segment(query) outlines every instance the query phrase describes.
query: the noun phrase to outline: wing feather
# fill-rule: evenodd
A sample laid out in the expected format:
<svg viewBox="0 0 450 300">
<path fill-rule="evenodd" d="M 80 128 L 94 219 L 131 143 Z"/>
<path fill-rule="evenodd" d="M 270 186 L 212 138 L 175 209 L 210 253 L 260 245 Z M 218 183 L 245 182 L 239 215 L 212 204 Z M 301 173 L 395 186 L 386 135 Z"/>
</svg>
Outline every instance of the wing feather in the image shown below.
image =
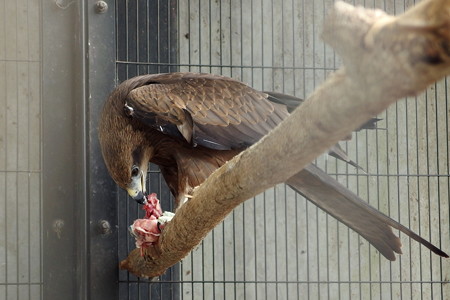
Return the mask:
<svg viewBox="0 0 450 300">
<path fill-rule="evenodd" d="M 158 118 L 175 125 L 182 126 L 188 121 L 186 113 L 190 115 L 192 122 L 192 139 L 194 143 L 208 147 L 213 143 L 219 144 L 221 148 L 226 149 L 247 146 L 258 140 L 288 115 L 286 107 L 282 105 L 273 103 L 267 99 L 269 94 L 257 91 L 240 82 L 230 78 L 209 74 L 185 73 L 172 73 L 168 74 L 144 75 L 142 79 L 143 84 L 133 89 L 127 97 L 127 104 L 135 110 L 137 118 Z M 155 121 L 141 120 L 148 124 L 155 124 Z"/>
</svg>

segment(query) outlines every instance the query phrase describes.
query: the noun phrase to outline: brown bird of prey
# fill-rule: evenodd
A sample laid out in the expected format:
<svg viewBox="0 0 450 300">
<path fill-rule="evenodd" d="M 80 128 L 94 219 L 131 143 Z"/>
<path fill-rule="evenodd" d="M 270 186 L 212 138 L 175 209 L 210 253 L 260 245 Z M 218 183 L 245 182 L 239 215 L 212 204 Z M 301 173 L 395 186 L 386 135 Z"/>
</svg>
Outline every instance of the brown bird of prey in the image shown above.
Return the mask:
<svg viewBox="0 0 450 300">
<path fill-rule="evenodd" d="M 193 188 L 201 184 L 211 173 L 240 152 L 256 142 L 289 115 L 289 111 L 300 103 L 301 99 L 278 93 L 260 92 L 234 79 L 210 74 L 182 73 L 170 73 L 139 76 L 121 83 L 111 94 L 104 105 L 99 126 L 99 136 L 104 160 L 111 176 L 120 187 L 127 190 L 129 195 L 139 202 L 143 202 L 146 194 L 145 185 L 147 169 L 149 162 L 157 164 L 178 204 L 193 192 Z M 398 229 L 439 255 L 449 257 L 445 253 L 407 228 L 375 209 L 317 167 L 311 164 L 285 182 L 291 187 L 319 207 L 363 236 L 389 260 L 395 260 L 395 253 L 401 254 L 401 241 L 393 232 L 392 228 Z M 337 145 L 331 149 L 330 153 L 348 162 L 352 163 Z"/>
</svg>

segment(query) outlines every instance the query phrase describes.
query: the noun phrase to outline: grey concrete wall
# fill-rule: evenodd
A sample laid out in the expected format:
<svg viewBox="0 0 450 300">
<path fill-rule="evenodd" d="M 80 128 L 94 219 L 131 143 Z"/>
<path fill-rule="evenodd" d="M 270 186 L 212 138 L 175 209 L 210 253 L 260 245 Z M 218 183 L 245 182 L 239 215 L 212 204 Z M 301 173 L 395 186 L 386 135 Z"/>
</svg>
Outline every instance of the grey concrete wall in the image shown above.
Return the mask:
<svg viewBox="0 0 450 300">
<path fill-rule="evenodd" d="M 450 299 L 450 261 L 441 259 L 402 234 L 403 255 L 391 264 L 362 238 L 281 184 L 239 207 L 205 239 L 203 243 L 183 261 L 183 299 L 322 299 Z M 179 16 L 180 62 L 182 71 L 209 72 L 227 75 L 243 81 L 258 89 L 279 91 L 304 97 L 311 93 L 332 71 L 340 66 L 340 60 L 331 49 L 319 39 L 324 16 L 334 1 L 268 0 L 214 1 L 192 0 L 180 2 Z M 449 216 L 449 123 L 448 84 L 445 80 L 430 87 L 427 92 L 415 98 L 400 101 L 380 116 L 379 130 L 359 132 L 353 135 L 353 141 L 341 144 L 352 158 L 366 170 L 367 174 L 325 155 L 317 159 L 317 164 L 371 204 L 442 248 L 446 251 L 450 251 Z M 356 1 L 351 3 L 368 7 L 380 8 L 392 14 L 399 14 L 412 5 L 413 1 Z"/>
<path fill-rule="evenodd" d="M 16 1 L 2 0 L 0 4 L 0 299 L 41 299 L 42 278 L 41 273 L 41 129 L 40 66 L 40 0 L 20 0 Z"/>
</svg>

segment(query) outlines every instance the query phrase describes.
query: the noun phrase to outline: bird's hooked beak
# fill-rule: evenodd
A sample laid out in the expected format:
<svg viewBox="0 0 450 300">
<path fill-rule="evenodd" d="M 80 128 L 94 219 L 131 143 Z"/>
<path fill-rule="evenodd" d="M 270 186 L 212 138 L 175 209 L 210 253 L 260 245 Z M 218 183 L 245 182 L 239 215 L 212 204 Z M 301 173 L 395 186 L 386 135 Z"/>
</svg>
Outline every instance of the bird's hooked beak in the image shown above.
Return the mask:
<svg viewBox="0 0 450 300">
<path fill-rule="evenodd" d="M 131 182 L 128 188 L 127 189 L 128 194 L 137 202 L 140 204 L 145 204 L 147 200 L 147 195 L 145 187 L 145 181 L 146 177 L 145 173 L 141 171 L 139 176 L 134 177 Z"/>
</svg>

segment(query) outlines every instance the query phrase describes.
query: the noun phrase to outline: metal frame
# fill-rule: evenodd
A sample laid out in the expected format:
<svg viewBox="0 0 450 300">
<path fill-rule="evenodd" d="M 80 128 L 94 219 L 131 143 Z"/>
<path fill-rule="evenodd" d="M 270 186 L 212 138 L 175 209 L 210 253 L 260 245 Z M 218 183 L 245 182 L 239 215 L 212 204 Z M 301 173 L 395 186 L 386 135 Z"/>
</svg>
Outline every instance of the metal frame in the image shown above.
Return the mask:
<svg viewBox="0 0 450 300">
<path fill-rule="evenodd" d="M 118 245 L 117 240 L 117 206 L 116 202 L 117 192 L 117 187 L 110 177 L 104 164 L 98 140 L 97 123 L 105 100 L 115 85 L 115 8 L 114 1 L 99 1 L 86 8 L 88 24 L 87 33 L 89 43 L 88 86 L 89 95 L 86 95 L 87 103 L 88 142 L 87 147 L 89 171 L 87 175 L 89 180 L 88 186 L 89 234 L 89 291 L 92 299 L 118 299 L 118 276 L 117 271 L 119 258 L 117 254 Z"/>
<path fill-rule="evenodd" d="M 43 21 L 42 35 L 43 53 L 42 83 L 43 109 L 43 206 L 44 232 L 43 253 L 44 299 L 61 299 L 62 294 L 67 299 L 117 299 L 117 268 L 117 244 L 114 237 L 116 216 L 115 197 L 115 185 L 109 177 L 103 164 L 98 144 L 96 124 L 103 101 L 114 85 L 114 29 L 114 5 L 108 5 L 108 10 L 101 14 L 96 3 L 82 1 L 65 5 L 49 1 L 43 3 L 42 11 Z M 110 230 L 105 230 L 105 224 L 110 225 Z"/>
<path fill-rule="evenodd" d="M 67 295 L 67 299 L 85 298 L 87 292 L 86 284 L 87 271 L 86 250 L 88 246 L 86 228 L 86 181 L 85 176 L 86 156 L 85 97 L 86 75 L 84 31 L 84 3 L 60 7 L 53 2 L 45 1 L 42 4 L 42 76 L 43 168 L 42 190 L 43 194 L 43 263 L 44 299 L 60 299 L 62 295 Z"/>
</svg>

